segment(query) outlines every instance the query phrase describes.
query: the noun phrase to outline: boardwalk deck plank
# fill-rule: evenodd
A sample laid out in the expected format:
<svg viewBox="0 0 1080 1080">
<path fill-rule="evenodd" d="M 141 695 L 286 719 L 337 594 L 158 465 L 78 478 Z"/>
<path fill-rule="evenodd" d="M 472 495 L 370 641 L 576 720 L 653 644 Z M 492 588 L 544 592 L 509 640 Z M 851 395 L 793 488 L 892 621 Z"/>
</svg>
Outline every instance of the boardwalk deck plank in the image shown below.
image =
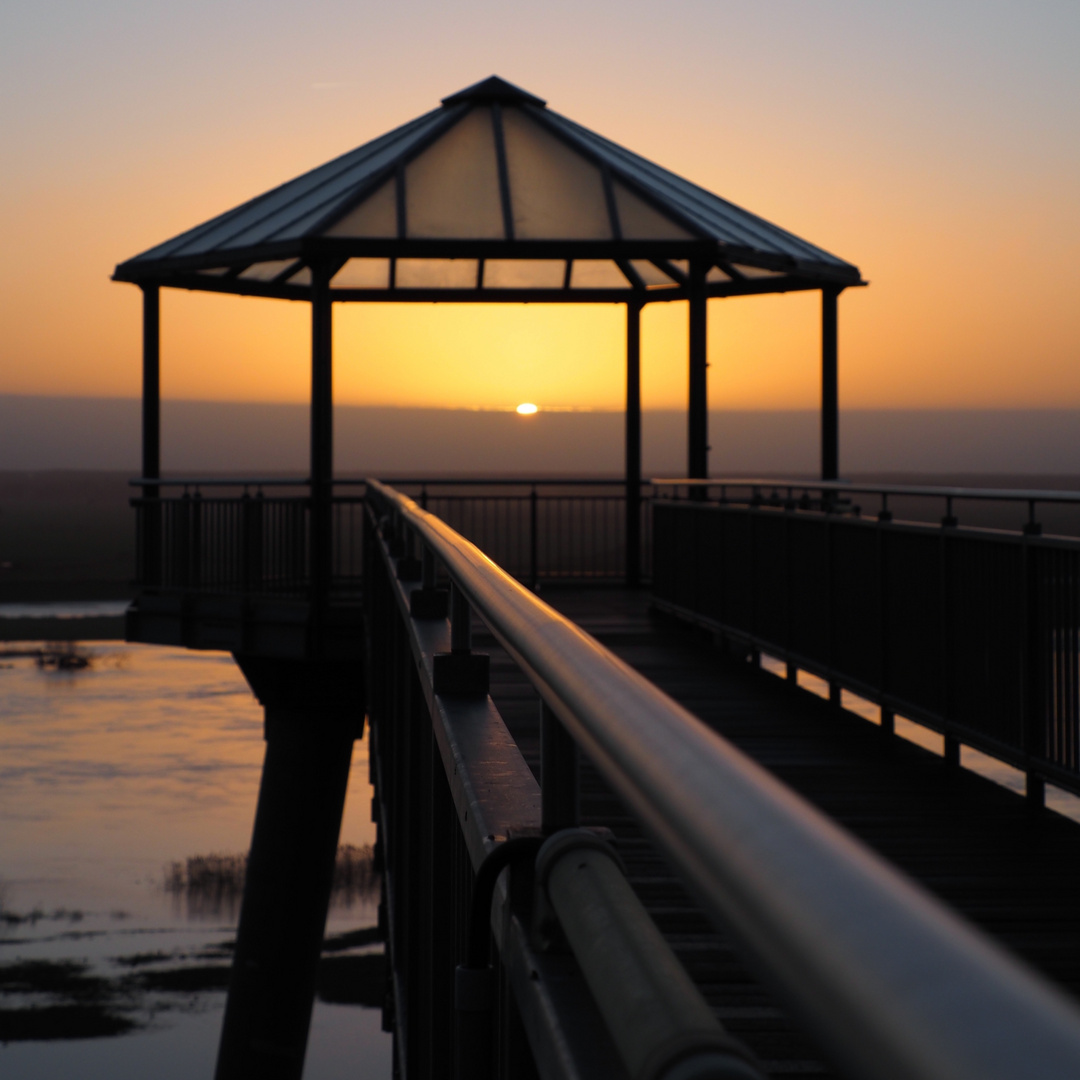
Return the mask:
<svg viewBox="0 0 1080 1080">
<path fill-rule="evenodd" d="M 1075 995 L 1080 996 L 1080 825 L 1052 812 L 1032 813 L 1018 796 L 899 737 L 885 735 L 872 723 L 717 650 L 705 634 L 663 617 L 649 616 L 647 593 L 613 589 L 547 591 L 542 596 L 759 763 L 998 940 Z M 820 1053 L 748 969 L 729 941 L 712 928 L 596 771 L 586 764 L 582 777 L 583 820 L 613 828 L 635 889 L 722 1022 L 755 1050 L 773 1076 L 829 1074 Z M 492 695 L 534 772 L 539 758 L 537 698 L 507 655 L 482 631 L 476 645 L 492 653 Z"/>
</svg>

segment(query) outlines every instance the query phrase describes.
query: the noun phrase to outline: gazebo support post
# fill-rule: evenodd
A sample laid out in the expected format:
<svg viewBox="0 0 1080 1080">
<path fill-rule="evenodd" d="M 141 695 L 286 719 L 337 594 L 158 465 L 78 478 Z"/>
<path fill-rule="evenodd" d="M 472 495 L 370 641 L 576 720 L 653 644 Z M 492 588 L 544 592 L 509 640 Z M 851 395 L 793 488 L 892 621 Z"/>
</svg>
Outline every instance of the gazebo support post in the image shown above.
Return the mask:
<svg viewBox="0 0 1080 1080">
<path fill-rule="evenodd" d="M 142 451 L 141 474 L 143 479 L 160 479 L 160 287 L 155 283 L 141 284 L 143 299 L 142 426 Z M 142 487 L 140 494 L 144 504 L 141 562 L 143 587 L 160 585 L 161 563 L 161 509 L 158 501 L 160 489 L 154 485 Z"/>
<path fill-rule="evenodd" d="M 333 420 L 332 385 L 332 303 L 329 286 L 330 275 L 323 267 L 314 267 L 311 296 L 312 336 L 310 426 L 311 537 L 310 576 L 312 627 L 314 635 L 313 646 L 316 650 L 322 611 L 327 602 L 331 576 L 332 544 Z"/>
<path fill-rule="evenodd" d="M 627 359 L 625 437 L 625 505 L 626 509 L 625 532 L 625 579 L 628 586 L 640 585 L 641 567 L 641 494 L 642 466 L 640 361 L 640 322 L 642 302 L 635 300 L 627 303 L 627 328 L 626 339 Z"/>
<path fill-rule="evenodd" d="M 688 413 L 688 478 L 701 479 L 708 477 L 707 345 L 707 303 L 706 282 L 707 264 L 694 259 L 690 264 L 689 287 L 689 390 Z M 692 489 L 691 494 L 704 498 L 705 492 L 700 489 Z"/>
<path fill-rule="evenodd" d="M 838 358 L 838 297 L 841 290 L 834 287 L 824 287 L 822 291 L 822 387 L 821 410 L 821 479 L 827 481 L 838 480 L 839 472 Z"/>
</svg>

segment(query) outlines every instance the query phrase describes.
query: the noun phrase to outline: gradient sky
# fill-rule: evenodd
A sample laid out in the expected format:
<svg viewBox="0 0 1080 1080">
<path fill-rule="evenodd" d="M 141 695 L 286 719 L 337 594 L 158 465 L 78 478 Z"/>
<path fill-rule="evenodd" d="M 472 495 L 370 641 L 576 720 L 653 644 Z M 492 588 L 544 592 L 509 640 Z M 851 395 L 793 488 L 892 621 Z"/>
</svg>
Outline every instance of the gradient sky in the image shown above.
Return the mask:
<svg viewBox="0 0 1080 1080">
<path fill-rule="evenodd" d="M 108 280 L 114 264 L 428 110 L 447 94 L 495 72 L 547 99 L 551 107 L 857 264 L 872 285 L 841 297 L 841 402 L 850 407 L 1079 406 L 1080 399 L 1080 4 L 1075 0 L 846 0 L 668 0 L 562 0 L 540 4 L 415 2 L 141 1 L 6 0 L 0 17 L 0 392 L 129 395 L 139 393 L 139 292 Z M 337 307 L 336 394 L 342 402 L 493 407 L 531 400 L 547 406 L 618 408 L 623 396 L 621 308 L 397 306 Z M 307 396 L 307 305 L 166 291 L 163 303 L 163 388 L 174 398 L 299 401 Z M 817 395 L 818 308 L 814 294 L 710 302 L 710 399 L 714 407 L 811 407 Z M 677 407 L 686 399 L 685 304 L 648 308 L 643 326 L 645 407 Z"/>
</svg>

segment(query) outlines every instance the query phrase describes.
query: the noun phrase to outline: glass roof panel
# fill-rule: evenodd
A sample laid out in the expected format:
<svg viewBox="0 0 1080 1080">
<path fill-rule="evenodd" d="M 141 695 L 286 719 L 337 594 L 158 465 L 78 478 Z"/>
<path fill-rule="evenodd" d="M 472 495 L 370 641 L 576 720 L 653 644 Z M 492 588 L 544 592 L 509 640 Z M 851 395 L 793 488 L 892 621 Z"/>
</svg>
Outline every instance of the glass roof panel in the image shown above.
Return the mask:
<svg viewBox="0 0 1080 1080">
<path fill-rule="evenodd" d="M 575 259 L 572 264 L 570 284 L 571 288 L 630 288 L 631 284 L 615 263 L 609 260 Z"/>
<path fill-rule="evenodd" d="M 359 238 L 393 238 L 397 236 L 397 220 L 395 182 L 392 178 L 323 232 L 324 236 Z"/>
<path fill-rule="evenodd" d="M 289 267 L 295 265 L 297 259 L 291 259 L 277 260 L 257 263 L 247 268 L 239 275 L 241 279 L 264 282 L 269 282 L 278 276 Z"/>
<path fill-rule="evenodd" d="M 214 268 L 197 270 L 198 273 L 210 276 L 222 276 L 228 273 L 231 268 L 229 267 L 218 267 Z"/>
<path fill-rule="evenodd" d="M 491 111 L 490 107 L 479 107 L 469 111 L 459 122 L 407 166 L 405 178 L 407 235 L 419 238 L 452 238 L 503 239 L 504 231 Z"/>
<path fill-rule="evenodd" d="M 630 263 L 648 289 L 658 288 L 677 287 L 678 283 L 671 278 L 648 260 L 634 259 Z"/>
<path fill-rule="evenodd" d="M 312 283 L 312 273 L 310 267 L 305 266 L 295 274 L 291 275 L 287 280 L 286 284 L 301 286 L 310 286 Z"/>
<path fill-rule="evenodd" d="M 689 260 L 685 259 L 674 259 L 669 261 L 671 266 L 688 276 L 690 271 L 689 266 Z"/>
<path fill-rule="evenodd" d="M 353 289 L 388 288 L 390 277 L 390 260 L 386 258 L 351 258 L 330 281 L 331 288 Z"/>
<path fill-rule="evenodd" d="M 477 288 L 478 259 L 423 259 L 399 258 L 396 265 L 395 284 L 397 288 Z"/>
<path fill-rule="evenodd" d="M 564 260 L 512 259 L 489 259 L 485 261 L 483 281 L 484 287 L 493 288 L 542 288 L 551 289 L 562 288 L 564 281 L 566 264 Z"/>
<path fill-rule="evenodd" d="M 706 276 L 706 281 L 712 283 L 731 281 L 731 276 L 726 273 L 718 267 L 713 266 L 708 272 Z"/>
<path fill-rule="evenodd" d="M 786 276 L 784 272 L 771 270 L 740 264 L 730 264 L 745 277 L 751 279 L 769 278 Z"/>
<path fill-rule="evenodd" d="M 520 239 L 612 239 L 611 227 L 599 169 L 560 140 L 546 131 L 517 108 L 508 107 L 502 112 L 515 236 Z"/>
<path fill-rule="evenodd" d="M 619 182 L 614 180 L 613 185 L 623 238 L 633 240 L 694 239 L 694 235 L 662 214 Z"/>
</svg>

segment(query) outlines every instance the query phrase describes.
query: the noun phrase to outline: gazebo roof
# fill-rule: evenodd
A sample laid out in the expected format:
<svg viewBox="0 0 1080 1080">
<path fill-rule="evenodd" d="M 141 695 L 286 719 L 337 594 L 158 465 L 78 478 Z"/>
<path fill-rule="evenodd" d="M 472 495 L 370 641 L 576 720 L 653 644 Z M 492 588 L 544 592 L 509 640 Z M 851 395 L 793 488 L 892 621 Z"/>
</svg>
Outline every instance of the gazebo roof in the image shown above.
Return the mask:
<svg viewBox="0 0 1080 1080">
<path fill-rule="evenodd" d="M 690 262 L 706 266 L 709 295 L 730 295 L 861 284 L 858 268 L 627 150 L 547 108 L 544 101 L 494 76 L 442 100 L 441 107 L 117 266 L 116 279 L 304 300 L 311 296 L 312 266 L 325 267 L 335 300 L 578 300 L 675 299 L 686 295 Z"/>
</svg>

